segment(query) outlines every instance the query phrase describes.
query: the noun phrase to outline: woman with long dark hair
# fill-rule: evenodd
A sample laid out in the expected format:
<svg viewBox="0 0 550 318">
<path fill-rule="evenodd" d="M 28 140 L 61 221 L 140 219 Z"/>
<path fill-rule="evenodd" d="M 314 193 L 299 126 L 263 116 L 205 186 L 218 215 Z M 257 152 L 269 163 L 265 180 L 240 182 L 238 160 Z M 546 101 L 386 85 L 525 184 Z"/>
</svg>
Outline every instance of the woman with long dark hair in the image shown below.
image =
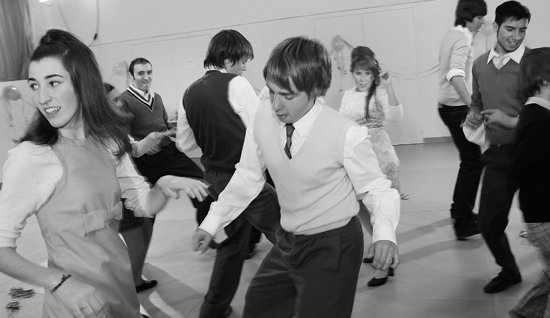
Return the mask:
<svg viewBox="0 0 550 318">
<path fill-rule="evenodd" d="M 41 39 L 39 45 L 33 53 L 29 67 L 28 82 L 38 111 L 37 116 L 20 144 L 10 151 L 4 167 L 3 186 L 0 196 L 0 271 L 19 280 L 45 287 L 43 317 L 141 317 L 126 247 L 118 235 L 118 222 L 121 216 L 121 198 L 125 198 L 125 205 L 140 216 L 152 216 L 162 209 L 168 198 L 183 190 L 189 197 L 203 199 L 206 195 L 206 185 L 197 180 L 167 176 L 159 180 L 152 189 L 135 170 L 127 154 L 130 148 L 126 116 L 115 109 L 107 99 L 98 66 L 92 51 L 72 34 L 59 30 L 49 30 Z M 27 260 L 16 252 L 16 241 L 28 218 L 35 213 L 47 247 L 48 265 L 44 267 Z"/>
</svg>

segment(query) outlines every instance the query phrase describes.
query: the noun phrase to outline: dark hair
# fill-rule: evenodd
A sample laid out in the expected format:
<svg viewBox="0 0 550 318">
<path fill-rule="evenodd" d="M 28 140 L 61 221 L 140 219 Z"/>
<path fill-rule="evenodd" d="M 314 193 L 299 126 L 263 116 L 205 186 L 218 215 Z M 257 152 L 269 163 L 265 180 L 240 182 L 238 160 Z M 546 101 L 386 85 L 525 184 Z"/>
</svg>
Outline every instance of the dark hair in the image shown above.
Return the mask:
<svg viewBox="0 0 550 318">
<path fill-rule="evenodd" d="M 149 64 L 152 66 L 152 63 L 148 60 L 142 57 L 138 57 L 131 61 L 131 62 L 128 68 L 128 72 L 130 73 L 133 78 L 134 76 L 134 68 L 136 64 L 142 65 Z"/>
<path fill-rule="evenodd" d="M 516 20 L 527 19 L 527 22 L 529 22 L 531 17 L 530 11 L 527 7 L 516 1 L 508 1 L 501 4 L 496 8 L 495 13 L 495 22 L 499 27 L 506 19 L 512 18 L 512 20 Z"/>
<path fill-rule="evenodd" d="M 118 149 L 112 151 L 119 157 L 131 149 L 128 137 L 128 115 L 120 112 L 112 107 L 106 96 L 100 71 L 93 53 L 86 45 L 69 32 L 55 29 L 51 29 L 42 37 L 38 46 L 31 55 L 31 63 L 47 58 L 54 58 L 60 61 L 69 74 L 73 88 L 79 104 L 78 111 L 82 118 L 85 134 L 107 146 L 113 141 L 117 144 Z M 44 116 L 39 111 L 21 141 L 29 141 L 41 145 L 53 145 L 58 141 L 59 135 L 58 129 L 52 127 Z"/>
<path fill-rule="evenodd" d="M 284 40 L 274 48 L 269 57 L 263 70 L 263 76 L 266 81 L 272 81 L 280 87 L 291 92 L 290 83 L 291 79 L 297 90 L 303 91 L 310 97 L 324 96 L 330 85 L 332 68 L 330 56 L 326 49 L 321 43 L 316 40 L 310 39 L 303 37 L 295 37 Z"/>
<path fill-rule="evenodd" d="M 205 68 L 210 67 L 223 68 L 226 59 L 234 64 L 243 59 L 249 60 L 254 58 L 253 49 L 250 43 L 242 34 L 235 30 L 229 29 L 227 30 L 223 30 L 217 33 L 211 40 L 208 47 L 206 57 L 203 64 Z"/>
<path fill-rule="evenodd" d="M 373 76 L 373 81 L 371 86 L 369 87 L 365 101 L 365 110 L 366 118 L 369 119 L 369 108 L 368 106 L 371 99 L 375 94 L 377 88 L 380 84 L 380 77 L 381 69 L 378 62 L 375 58 L 375 54 L 370 48 L 362 46 L 358 46 L 352 50 L 351 55 L 351 65 L 350 70 L 352 73 L 357 69 L 362 69 L 370 71 Z"/>
<path fill-rule="evenodd" d="M 455 21 L 454 25 L 457 26 L 457 25 L 466 26 L 466 22 L 472 22 L 474 18 L 479 16 L 483 16 L 483 17 L 487 15 L 487 5 L 484 0 L 459 0 L 455 13 Z"/>
<path fill-rule="evenodd" d="M 550 47 L 543 47 L 541 48 L 533 49 L 527 51 L 521 60 L 520 65 L 520 87 L 521 94 L 524 99 L 533 96 L 540 91 L 541 87 L 550 83 Z"/>
</svg>

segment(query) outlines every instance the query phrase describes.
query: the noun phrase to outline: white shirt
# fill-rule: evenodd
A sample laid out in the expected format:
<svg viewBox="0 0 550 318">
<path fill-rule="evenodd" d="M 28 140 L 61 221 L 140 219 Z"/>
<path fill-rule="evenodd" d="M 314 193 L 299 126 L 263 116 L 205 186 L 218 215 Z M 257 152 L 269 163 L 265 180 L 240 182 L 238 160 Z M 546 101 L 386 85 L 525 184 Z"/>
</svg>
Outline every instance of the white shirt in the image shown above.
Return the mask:
<svg viewBox="0 0 550 318">
<path fill-rule="evenodd" d="M 467 28 L 463 26 L 459 25 L 458 25 L 451 29 L 456 30 L 462 32 L 466 38 L 468 45 L 468 55 L 470 60 L 472 59 L 473 55 L 473 53 L 471 49 L 471 45 L 473 40 L 473 33 Z M 450 80 L 455 76 L 461 76 L 466 78 L 466 72 L 464 69 L 456 68 L 450 68 L 445 77 L 448 81 L 452 81 Z M 468 83 L 468 86 L 471 87 L 471 83 Z M 456 54 L 456 52 L 451 52 L 451 54 Z M 467 71 L 470 72 L 470 70 Z"/>
<path fill-rule="evenodd" d="M 260 101 L 252 85 L 243 76 L 236 76 L 229 82 L 228 93 L 228 101 L 233 110 L 241 119 L 246 128 L 252 120 Z M 197 144 L 190 126 L 187 120 L 185 109 L 183 104 L 179 106 L 178 114 L 176 140 L 176 147 L 182 152 L 188 152 L 197 148 Z M 219 69 L 220 72 L 224 73 L 228 72 L 224 69 Z"/>
<path fill-rule="evenodd" d="M 373 226 L 373 242 L 380 240 L 388 240 L 396 243 L 395 230 L 398 224 L 400 212 L 400 197 L 396 190 L 391 188 L 391 182 L 386 178 L 375 178 L 371 177 L 382 175 L 378 164 L 365 164 L 373 161 L 377 162 L 375 153 L 371 150 L 366 152 L 363 142 L 368 140 L 368 128 L 361 126 L 351 126 L 346 135 L 344 149 L 344 167 L 354 187 L 355 191 L 371 213 L 371 222 Z M 199 227 L 214 236 L 219 231 L 237 217 L 260 192 L 265 182 L 264 172 L 266 168 L 257 144 L 254 138 L 254 129 L 253 122 L 251 122 L 246 133 L 240 162 L 236 166 L 236 171 L 231 180 L 219 197 L 217 201 L 213 203 L 207 216 Z M 296 154 L 307 138 L 321 110 L 321 104 L 318 99 L 313 108 L 294 124 L 295 128 L 292 138 L 291 154 Z M 280 133 L 282 145 L 286 144 L 286 131 L 282 123 Z"/>
<path fill-rule="evenodd" d="M 523 42 L 515 51 L 509 52 L 501 56 L 496 51 L 494 46 L 489 53 L 487 63 L 492 61 L 495 67 L 499 69 L 505 65 L 511 60 L 512 60 L 519 64 L 522 58 L 525 51 L 525 45 Z"/>
</svg>

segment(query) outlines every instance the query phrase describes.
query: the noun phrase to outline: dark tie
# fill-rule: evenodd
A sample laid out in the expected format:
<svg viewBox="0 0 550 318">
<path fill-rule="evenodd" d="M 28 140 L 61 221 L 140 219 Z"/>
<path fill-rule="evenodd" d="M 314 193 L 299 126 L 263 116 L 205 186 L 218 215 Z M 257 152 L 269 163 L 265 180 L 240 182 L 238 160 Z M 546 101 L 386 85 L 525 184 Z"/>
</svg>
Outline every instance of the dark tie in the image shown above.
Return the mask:
<svg viewBox="0 0 550 318">
<path fill-rule="evenodd" d="M 291 124 L 286 124 L 285 126 L 286 130 L 286 134 L 287 140 L 285 145 L 284 150 L 289 159 L 293 158 L 292 157 L 290 149 L 291 149 L 292 143 L 292 135 L 295 129 L 293 125 Z"/>
</svg>

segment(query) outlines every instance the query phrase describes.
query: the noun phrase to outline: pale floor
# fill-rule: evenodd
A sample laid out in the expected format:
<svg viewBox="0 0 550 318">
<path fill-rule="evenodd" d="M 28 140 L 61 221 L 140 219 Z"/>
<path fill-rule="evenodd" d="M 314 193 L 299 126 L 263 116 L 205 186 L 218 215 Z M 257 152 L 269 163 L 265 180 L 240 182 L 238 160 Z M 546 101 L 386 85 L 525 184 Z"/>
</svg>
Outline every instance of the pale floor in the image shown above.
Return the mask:
<svg viewBox="0 0 550 318">
<path fill-rule="evenodd" d="M 512 248 L 523 275 L 523 282 L 501 293 L 490 295 L 483 293 L 482 288 L 499 270 L 480 236 L 476 236 L 466 241 L 455 240 L 448 211 L 458 164 L 457 153 L 451 143 L 411 145 L 397 147 L 402 166 L 401 180 L 403 192 L 410 194 L 410 199 L 402 202 L 402 210 L 398 233 L 401 263 L 394 277 L 385 286 L 370 288 L 365 285 L 375 271 L 367 265 L 362 266 L 356 292 L 353 317 L 387 318 L 402 317 L 410 318 L 449 317 L 476 318 L 480 317 L 495 318 L 507 317 L 507 312 L 533 283 L 542 268 L 535 249 L 517 236 L 522 229 L 522 218 L 515 201 L 510 216 L 510 224 L 507 230 Z M 157 289 L 140 294 L 141 302 L 152 318 L 182 317 L 189 318 L 197 317 L 200 304 L 208 283 L 215 252 L 210 251 L 202 255 L 191 250 L 190 237 L 196 226 L 193 212 L 187 198 L 171 202 L 164 212 L 159 215 L 144 274 L 149 279 L 156 279 L 160 282 Z M 34 297 L 21 301 L 21 310 L 10 317 L 27 318 L 40 317 L 42 297 L 42 290 L 0 274 L 0 302 L 4 305 L 9 302 L 8 293 L 11 287 L 34 288 L 37 293 Z M 18 244 L 18 252 L 36 262 L 43 263 L 45 259 L 44 246 L 34 217 L 28 223 Z M 270 245 L 264 238 L 255 257 L 245 262 L 240 286 L 232 304 L 234 311 L 232 318 L 240 317 L 242 313 L 246 288 Z M 0 317 L 8 317 L 7 311 L 1 309 Z"/>
</svg>

